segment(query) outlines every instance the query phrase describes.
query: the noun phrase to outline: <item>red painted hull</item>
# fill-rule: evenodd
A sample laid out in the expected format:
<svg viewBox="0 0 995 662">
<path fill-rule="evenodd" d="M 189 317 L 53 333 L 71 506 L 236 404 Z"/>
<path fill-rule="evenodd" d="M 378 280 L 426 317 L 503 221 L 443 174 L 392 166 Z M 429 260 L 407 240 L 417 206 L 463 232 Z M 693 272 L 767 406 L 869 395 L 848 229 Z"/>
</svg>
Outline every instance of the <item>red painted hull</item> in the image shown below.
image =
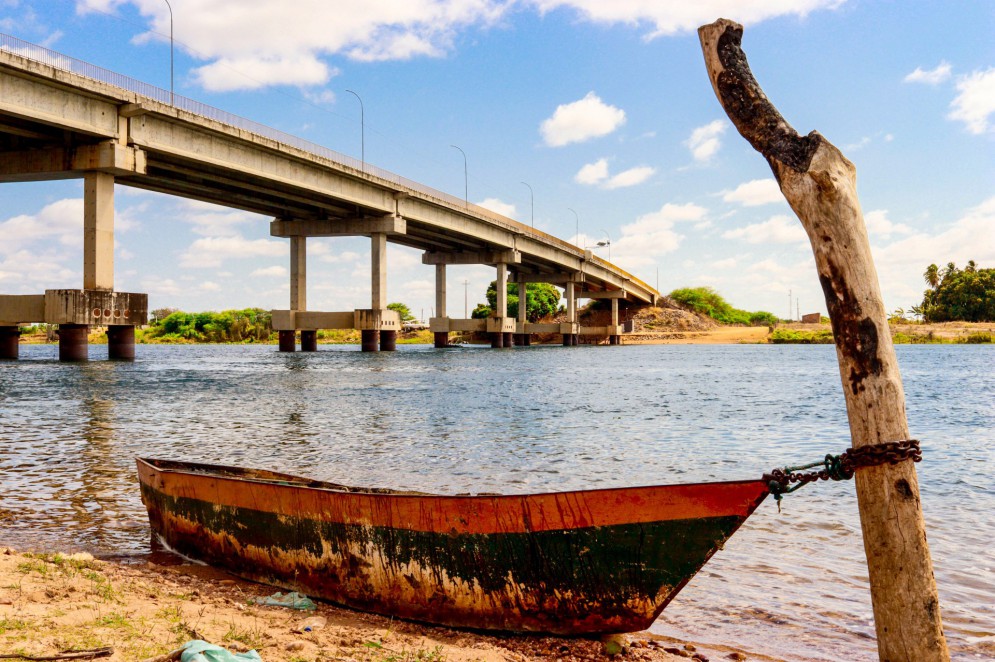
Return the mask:
<svg viewBox="0 0 995 662">
<path fill-rule="evenodd" d="M 349 488 L 271 472 L 138 459 L 138 471 L 153 530 L 178 551 L 252 579 L 292 589 L 363 610 L 457 627 L 566 634 L 621 632 L 645 629 L 703 564 L 748 517 L 769 492 L 763 480 L 598 490 L 528 495 L 445 496 Z"/>
</svg>

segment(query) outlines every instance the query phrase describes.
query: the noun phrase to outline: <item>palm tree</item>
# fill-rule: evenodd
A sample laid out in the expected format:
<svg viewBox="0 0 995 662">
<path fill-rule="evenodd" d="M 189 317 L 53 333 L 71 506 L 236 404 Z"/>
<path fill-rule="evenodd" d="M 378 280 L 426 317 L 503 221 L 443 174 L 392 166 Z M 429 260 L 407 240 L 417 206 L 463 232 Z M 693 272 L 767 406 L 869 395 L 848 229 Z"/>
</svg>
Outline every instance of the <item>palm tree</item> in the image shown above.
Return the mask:
<svg viewBox="0 0 995 662">
<path fill-rule="evenodd" d="M 926 281 L 930 286 L 931 288 L 936 289 L 940 283 L 939 270 L 936 264 L 931 264 L 923 274 Z"/>
</svg>

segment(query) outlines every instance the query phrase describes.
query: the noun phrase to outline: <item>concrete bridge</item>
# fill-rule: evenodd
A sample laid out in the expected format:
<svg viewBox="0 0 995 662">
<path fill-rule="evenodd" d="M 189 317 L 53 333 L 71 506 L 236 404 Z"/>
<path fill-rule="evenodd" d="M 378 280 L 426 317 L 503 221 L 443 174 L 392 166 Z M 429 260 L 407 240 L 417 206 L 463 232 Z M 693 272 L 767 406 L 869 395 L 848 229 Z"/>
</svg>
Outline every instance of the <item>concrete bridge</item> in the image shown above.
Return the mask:
<svg viewBox="0 0 995 662">
<path fill-rule="evenodd" d="M 272 216 L 271 235 L 289 238 L 290 298 L 288 310 L 273 310 L 273 327 L 279 331 L 281 351 L 295 351 L 298 331 L 303 351 L 315 351 L 317 329 L 360 329 L 364 351 L 393 350 L 401 321 L 397 313 L 386 308 L 387 241 L 423 250 L 423 263 L 435 268 L 436 312 L 430 323 L 437 347 L 446 345 L 450 331 L 489 332 L 494 347 L 528 344 L 531 333 L 561 333 L 564 345 L 576 344 L 578 335 L 600 335 L 620 343 L 619 301 L 654 303 L 660 294 L 645 283 L 588 251 L 491 211 L 311 143 L 140 82 L 5 35 L 0 37 L 0 182 L 21 182 L 77 178 L 84 179 L 84 275 L 81 289 L 48 290 L 40 295 L 0 295 L 0 358 L 17 358 L 18 323 L 58 323 L 61 360 L 86 360 L 89 325 L 107 326 L 110 358 L 134 357 L 134 326 L 147 323 L 147 294 L 114 291 L 114 184 L 119 184 L 180 196 Z M 333 312 L 308 310 L 306 301 L 307 237 L 369 236 L 371 240 L 371 306 L 367 309 Z M 497 317 L 484 320 L 450 319 L 446 309 L 446 267 L 469 264 L 493 265 L 498 286 Z M 568 320 L 561 324 L 529 324 L 522 302 L 517 319 L 504 316 L 508 280 L 519 283 L 546 282 L 564 288 Z M 610 299 L 613 323 L 605 327 L 580 327 L 577 315 L 578 298 Z"/>
</svg>

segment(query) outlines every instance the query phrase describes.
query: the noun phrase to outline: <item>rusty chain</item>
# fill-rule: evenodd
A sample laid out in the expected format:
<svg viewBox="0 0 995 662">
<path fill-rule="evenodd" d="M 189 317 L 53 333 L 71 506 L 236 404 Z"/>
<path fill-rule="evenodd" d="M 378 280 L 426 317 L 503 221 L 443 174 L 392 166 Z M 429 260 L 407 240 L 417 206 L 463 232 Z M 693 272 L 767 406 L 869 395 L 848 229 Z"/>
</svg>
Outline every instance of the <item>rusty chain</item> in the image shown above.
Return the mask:
<svg viewBox="0 0 995 662">
<path fill-rule="evenodd" d="M 898 440 L 848 449 L 840 455 L 827 454 L 822 461 L 800 466 L 774 469 L 763 477 L 778 503 L 779 509 L 782 495 L 792 492 L 809 483 L 821 480 L 847 480 L 852 478 L 857 468 L 888 464 L 893 465 L 906 460 L 921 462 L 922 456 L 919 441 L 915 439 Z M 820 466 L 821 470 L 802 473 L 803 470 Z"/>
</svg>

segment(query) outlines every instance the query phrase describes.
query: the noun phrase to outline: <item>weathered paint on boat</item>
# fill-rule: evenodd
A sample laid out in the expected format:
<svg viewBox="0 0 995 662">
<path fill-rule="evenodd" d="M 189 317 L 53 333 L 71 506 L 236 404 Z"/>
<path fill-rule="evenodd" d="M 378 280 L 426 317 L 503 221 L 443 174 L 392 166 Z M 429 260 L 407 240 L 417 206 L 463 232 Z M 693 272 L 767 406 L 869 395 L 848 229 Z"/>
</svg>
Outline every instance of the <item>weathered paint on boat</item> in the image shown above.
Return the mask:
<svg viewBox="0 0 995 662">
<path fill-rule="evenodd" d="M 763 480 L 596 490 L 527 495 L 446 496 L 345 487 L 267 471 L 146 459 L 137 459 L 141 490 L 153 531 L 178 552 L 256 581 L 295 590 L 361 610 L 455 627 L 560 634 L 614 633 L 646 629 L 694 574 L 762 502 L 769 490 Z"/>
</svg>

